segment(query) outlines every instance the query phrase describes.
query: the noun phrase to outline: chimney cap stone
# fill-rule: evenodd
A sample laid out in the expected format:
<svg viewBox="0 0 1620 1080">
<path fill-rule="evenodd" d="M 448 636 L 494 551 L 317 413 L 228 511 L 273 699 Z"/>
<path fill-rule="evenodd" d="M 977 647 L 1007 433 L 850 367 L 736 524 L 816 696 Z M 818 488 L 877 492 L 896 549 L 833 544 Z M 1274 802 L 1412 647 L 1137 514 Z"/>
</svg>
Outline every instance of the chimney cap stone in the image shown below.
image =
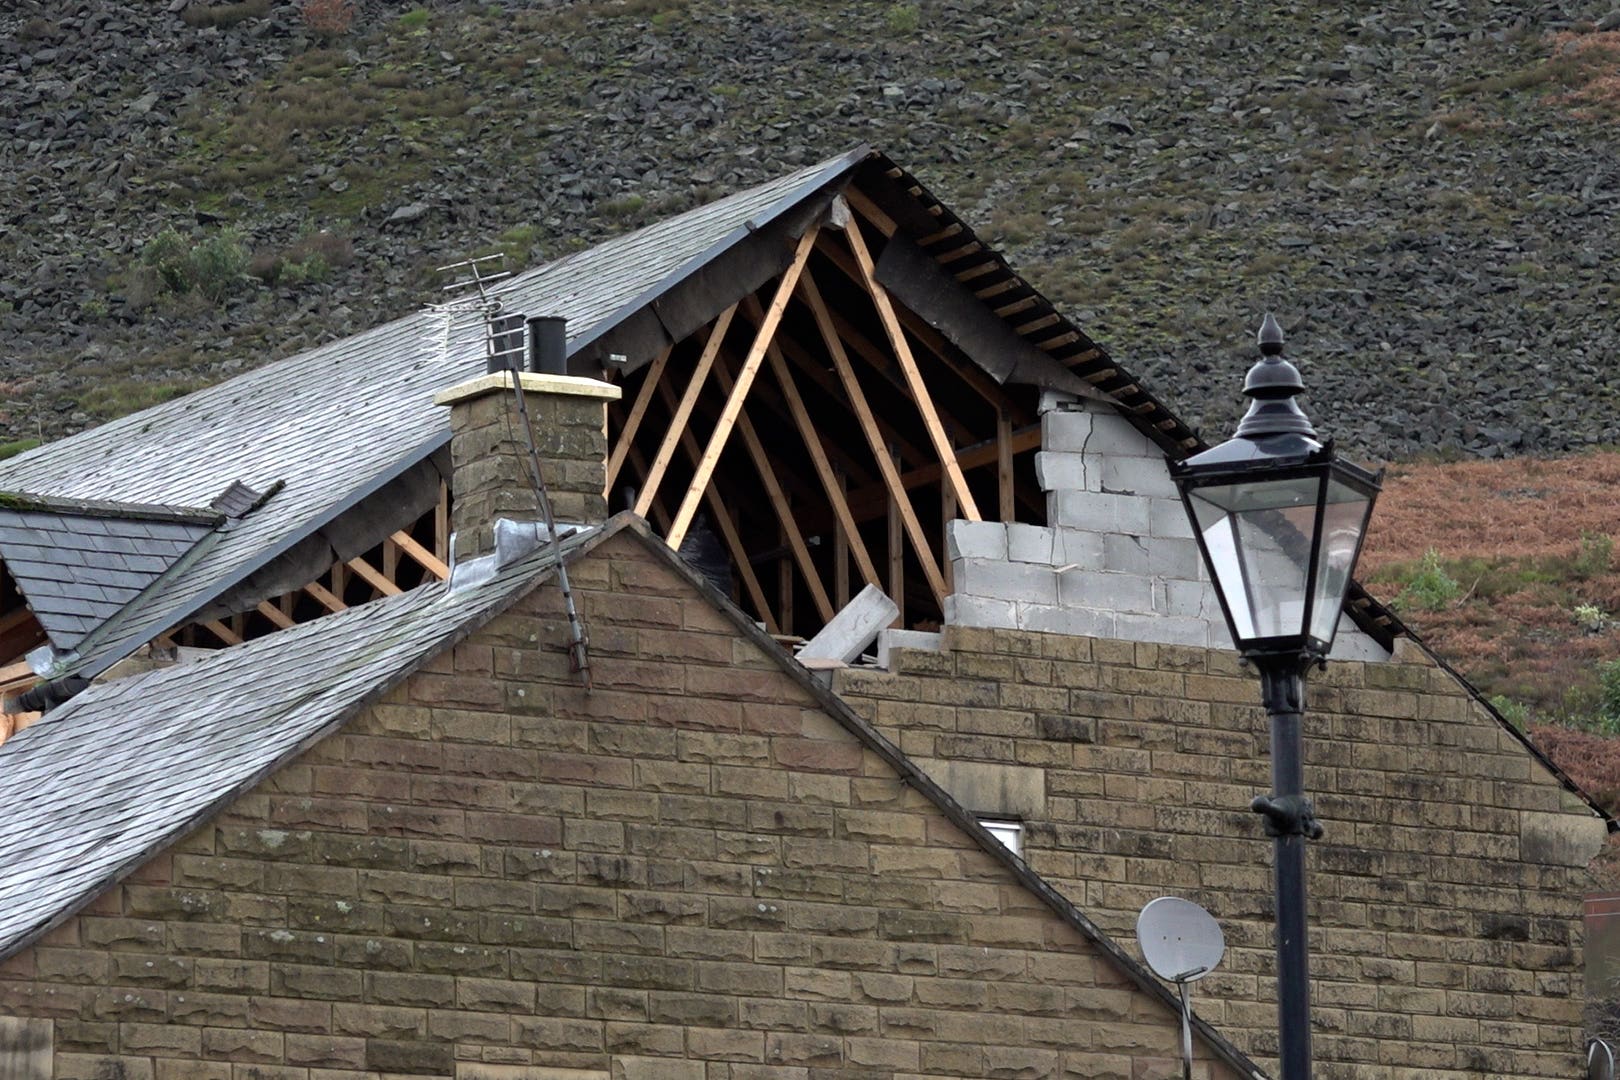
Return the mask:
<svg viewBox="0 0 1620 1080">
<path fill-rule="evenodd" d="M 437 392 L 433 399 L 435 404 L 448 406 L 492 393 L 508 391 L 513 388 L 512 375 L 518 376 L 525 393 L 551 394 L 598 398 L 608 401 L 619 400 L 623 392 L 618 386 L 588 377 L 520 372 L 508 370 L 483 375 Z"/>
</svg>

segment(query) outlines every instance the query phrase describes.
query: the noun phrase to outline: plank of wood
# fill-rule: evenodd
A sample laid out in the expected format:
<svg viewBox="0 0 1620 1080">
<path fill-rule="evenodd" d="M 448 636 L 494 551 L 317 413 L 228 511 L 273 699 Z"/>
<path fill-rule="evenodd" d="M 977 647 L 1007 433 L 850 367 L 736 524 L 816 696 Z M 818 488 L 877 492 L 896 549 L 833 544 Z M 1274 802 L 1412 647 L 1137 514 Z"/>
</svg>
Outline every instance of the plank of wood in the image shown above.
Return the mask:
<svg viewBox="0 0 1620 1080">
<path fill-rule="evenodd" d="M 1054 325 L 1061 321 L 1062 317 L 1058 312 L 1052 312 L 1046 315 L 1016 327 L 1015 332 L 1021 335 L 1026 335 Z"/>
<path fill-rule="evenodd" d="M 844 196 L 851 207 L 870 222 L 886 237 L 893 235 L 898 227 L 896 222 L 863 192 L 852 185 L 844 189 Z"/>
<path fill-rule="evenodd" d="M 1016 521 L 1016 492 L 1014 468 L 1014 449 L 1011 419 L 1006 410 L 998 411 L 996 446 L 1000 521 L 1011 522 Z"/>
<path fill-rule="evenodd" d="M 446 563 L 439 559 L 406 532 L 402 530 L 393 534 L 390 538 L 402 552 L 414 560 L 425 570 L 441 580 L 447 580 L 449 576 L 449 569 Z"/>
<path fill-rule="evenodd" d="M 933 358 L 945 366 L 965 382 L 986 402 L 997 408 L 1004 407 L 1009 398 L 1006 392 L 985 372 L 970 360 L 957 360 L 945 337 L 906 307 L 893 308 L 905 330 L 917 338 Z M 865 287 L 865 279 L 856 261 L 847 249 L 826 238 L 820 249 L 848 279 L 859 286 Z M 859 344 L 841 328 L 847 342 L 859 351 Z M 965 425 L 959 425 L 962 430 L 973 430 Z M 1024 420 L 1033 418 L 1021 415 L 1017 419 Z M 948 423 L 950 417 L 942 416 Z"/>
<path fill-rule="evenodd" d="M 0 634 L 4 634 L 10 631 L 27 624 L 34 619 L 34 612 L 28 607 L 23 604 L 0 616 Z"/>
<path fill-rule="evenodd" d="M 892 349 L 901 366 L 938 458 L 944 466 L 947 479 L 961 506 L 962 513 L 967 520 L 978 521 L 982 519 L 939 417 L 886 289 L 876 279 L 873 260 L 858 229 L 849 229 L 844 232 L 864 285 L 876 308 Z"/>
<path fill-rule="evenodd" d="M 604 496 L 610 498 L 613 485 L 646 412 L 675 346 L 671 345 L 661 350 L 647 368 L 641 387 L 623 426 L 620 430 L 606 466 L 606 478 L 604 486 Z"/>
<path fill-rule="evenodd" d="M 935 261 L 942 265 L 959 260 L 984 249 L 980 241 L 972 241 L 954 249 L 935 255 Z"/>
<path fill-rule="evenodd" d="M 439 499 L 434 510 L 434 553 L 441 562 L 447 561 L 450 556 L 449 536 L 450 528 L 449 499 L 449 485 L 441 479 Z"/>
<path fill-rule="evenodd" d="M 0 668 L 0 683 L 6 683 L 19 678 L 30 677 L 34 674 L 27 660 L 23 659 L 14 662 Z"/>
<path fill-rule="evenodd" d="M 667 533 L 672 520 L 662 501 L 655 498 L 652 503 L 651 508 L 653 519 L 660 529 Z M 639 447 L 632 446 L 628 456 L 631 464 L 644 479 L 648 473 L 648 462 Z M 675 403 L 673 399 L 673 391 L 670 392 L 672 410 Z"/>
<path fill-rule="evenodd" d="M 849 562 L 849 534 L 841 525 L 835 530 L 834 543 L 834 599 L 840 610 L 850 602 Z M 841 469 L 836 472 L 836 483 L 839 493 L 839 500 L 844 503 L 847 511 L 847 476 Z"/>
<path fill-rule="evenodd" d="M 280 629 L 288 629 L 296 625 L 295 621 L 277 607 L 268 601 L 261 601 L 255 606 L 258 612 Z"/>
<path fill-rule="evenodd" d="M 399 595 L 402 591 L 398 585 L 386 577 L 361 556 L 357 556 L 347 561 L 347 566 L 357 575 L 376 589 L 385 596 Z"/>
<path fill-rule="evenodd" d="M 681 504 L 666 540 L 671 547 L 678 548 L 696 512 L 698 503 L 728 439 L 763 360 L 766 349 L 773 339 L 795 286 L 806 265 L 820 230 L 820 225 L 811 225 L 799 239 L 793 258 L 780 279 L 776 292 L 739 371 L 718 422 Z"/>
<path fill-rule="evenodd" d="M 207 629 L 212 633 L 223 643 L 228 646 L 242 644 L 243 638 L 218 619 L 204 620 L 200 625 Z"/>
<path fill-rule="evenodd" d="M 897 494 L 891 486 L 888 506 L 887 527 L 889 562 L 889 594 L 896 605 L 897 614 L 892 625 L 898 628 L 904 628 L 905 590 L 905 578 L 903 533 L 908 529 L 915 518 L 914 511 L 909 514 L 910 504 L 903 491 Z M 932 567 L 932 553 L 922 559 L 925 569 Z M 938 592 L 942 597 L 945 592 L 943 575 L 941 572 Z M 898 468 L 899 461 L 892 461 L 893 467 Z M 920 525 L 915 529 L 920 533 Z"/>
<path fill-rule="evenodd" d="M 653 459 L 634 508 L 636 515 L 645 517 L 655 498 L 682 432 L 686 429 L 693 408 L 717 356 L 737 309 L 735 302 L 718 316 L 695 368 L 691 379 L 672 416 L 670 426 Z M 679 537 L 669 543 L 672 548 L 679 547 Z"/>
<path fill-rule="evenodd" d="M 800 292 L 810 309 L 829 355 L 844 386 L 846 396 L 872 451 L 885 487 L 896 504 L 895 512 L 900 518 L 900 526 L 910 538 L 926 577 L 939 603 L 943 605 L 945 593 L 942 571 L 900 480 L 899 473 L 842 343 L 834 327 L 832 318 L 811 274 L 805 273 L 801 279 Z M 895 522 L 891 520 L 890 552 L 891 560 L 891 596 L 904 608 L 903 595 L 895 595 L 892 567 L 895 554 Z M 903 574 L 899 584 L 903 591 Z"/>
<path fill-rule="evenodd" d="M 323 605 L 331 612 L 336 613 L 346 610 L 347 606 L 339 597 L 317 582 L 311 582 L 303 585 L 303 590 Z"/>
<path fill-rule="evenodd" d="M 776 634 L 781 631 L 742 541 L 731 513 L 712 480 L 706 491 L 706 498 L 713 518 L 729 551 L 742 584 L 769 633 Z M 683 432 L 681 444 L 694 467 L 701 457 L 701 450 L 690 430 Z M 668 405 L 674 407 L 674 392 L 666 386 L 662 392 Z M 667 533 L 668 521 L 663 525 Z"/>
<path fill-rule="evenodd" d="M 795 425 L 808 452 L 839 526 L 839 536 L 853 554 L 862 576 L 870 585 L 880 584 L 877 570 L 847 506 L 839 480 L 825 451 L 821 437 L 799 393 L 791 371 L 780 350 L 773 346 L 767 348 L 766 355 Z M 751 296 L 744 301 L 757 305 L 757 300 Z"/>
<path fill-rule="evenodd" d="M 975 292 L 975 296 L 982 300 L 987 300 L 1019 287 L 1024 284 L 1017 277 L 1011 277 L 1005 280 Z"/>
<path fill-rule="evenodd" d="M 818 613 L 823 621 L 831 619 L 835 611 L 809 551 L 807 544 L 772 464 L 771 459 L 744 409 L 738 408 L 735 418 L 735 425 L 755 466 L 766 492 L 767 498 L 776 514 L 782 530 L 784 543 L 789 547 L 810 592 Z M 737 384 L 723 364 L 716 368 L 717 378 L 723 390 L 733 393 Z M 778 608 L 784 632 L 791 633 L 791 608 Z"/>
</svg>

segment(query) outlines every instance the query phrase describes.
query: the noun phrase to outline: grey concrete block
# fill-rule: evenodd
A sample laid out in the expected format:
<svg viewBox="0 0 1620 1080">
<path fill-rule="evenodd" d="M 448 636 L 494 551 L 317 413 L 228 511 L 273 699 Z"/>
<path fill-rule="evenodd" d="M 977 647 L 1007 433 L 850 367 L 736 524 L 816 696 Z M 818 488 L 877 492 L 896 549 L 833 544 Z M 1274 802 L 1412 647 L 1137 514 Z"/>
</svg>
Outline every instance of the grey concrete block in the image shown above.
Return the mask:
<svg viewBox="0 0 1620 1080">
<path fill-rule="evenodd" d="M 889 628 L 879 631 L 877 638 L 877 660 L 878 666 L 886 669 L 891 667 L 890 660 L 891 651 L 898 648 L 938 651 L 941 646 L 941 635 L 937 633 Z"/>
<path fill-rule="evenodd" d="M 1020 605 L 1020 628 L 1036 632 L 1069 634 L 1073 635 L 1110 638 L 1116 636 L 1115 626 L 1116 614 L 1112 611 L 1083 608 L 1066 604 L 1062 606 Z"/>
<path fill-rule="evenodd" d="M 1007 546 L 1007 557 L 1014 562 L 1038 563 L 1050 566 L 1055 565 L 1054 555 L 1056 530 L 1049 527 L 1020 523 L 1010 523 L 1006 526 Z"/>
<path fill-rule="evenodd" d="M 1069 392 L 1047 388 L 1041 391 L 1038 406 L 1038 413 L 1042 415 L 1054 411 L 1072 411 L 1082 409 L 1083 403 L 1078 395 Z"/>
<path fill-rule="evenodd" d="M 1150 538 L 1117 534 L 1110 534 L 1103 537 L 1104 547 L 1103 570 L 1115 573 L 1135 575 L 1146 578 L 1153 573 L 1149 551 Z"/>
<path fill-rule="evenodd" d="M 1206 620 L 1219 620 L 1223 618 L 1213 586 L 1204 582 L 1170 579 L 1166 579 L 1155 584 L 1157 599 L 1154 609 L 1162 614 L 1173 616 L 1194 617 Z"/>
<path fill-rule="evenodd" d="M 1196 542 L 1190 539 L 1171 539 L 1150 536 L 1144 539 L 1149 557 L 1148 572 L 1155 576 L 1196 582 L 1202 560 Z"/>
<path fill-rule="evenodd" d="M 1116 634 L 1120 639 L 1154 643 L 1188 645 L 1202 647 L 1207 644 L 1209 633 L 1209 623 L 1203 619 L 1157 615 L 1142 615 L 1122 613 L 1116 619 Z"/>
<path fill-rule="evenodd" d="M 1097 532 L 1144 535 L 1149 533 L 1149 511 L 1151 500 L 1135 496 L 1108 494 L 1086 491 L 1063 490 L 1048 493 L 1049 522 L 1057 526 L 1082 528 Z"/>
<path fill-rule="evenodd" d="M 1174 498 L 1153 498 L 1149 504 L 1149 534 L 1156 537 L 1192 539 L 1194 535 L 1183 504 L 1178 497 Z"/>
<path fill-rule="evenodd" d="M 1053 563 L 1060 567 L 1073 566 L 1086 569 L 1098 570 L 1102 569 L 1103 549 L 1103 533 L 1087 529 L 1065 528 L 1054 528 Z"/>
<path fill-rule="evenodd" d="M 945 624 L 966 626 L 1014 629 L 1019 628 L 1016 606 L 1012 601 L 983 597 L 953 594 L 945 597 L 943 614 Z"/>
<path fill-rule="evenodd" d="M 1062 605 L 1109 611 L 1149 614 L 1154 611 L 1151 579 L 1140 575 L 1081 570 L 1068 570 L 1059 576 L 1059 598 Z"/>
<path fill-rule="evenodd" d="M 1007 542 L 1006 527 L 1002 522 L 984 521 L 975 522 L 956 519 L 947 524 L 947 559 L 954 560 L 964 558 L 1002 559 L 1007 557 Z"/>
<path fill-rule="evenodd" d="M 880 630 L 890 625 L 899 613 L 898 605 L 877 586 L 869 584 L 847 604 L 810 640 L 798 652 L 797 657 L 802 662 L 825 659 L 836 660 L 847 664 L 855 660 L 877 636 Z"/>
<path fill-rule="evenodd" d="M 1001 560 L 963 559 L 953 564 L 956 590 L 958 594 L 1034 603 L 1057 603 L 1057 574 L 1051 566 L 1028 563 L 1013 563 Z"/>
<path fill-rule="evenodd" d="M 1085 411 L 1049 411 L 1041 416 L 1042 432 L 1042 449 L 1048 451 L 1073 452 L 1078 453 L 1084 450 L 1092 430 L 1092 414 Z"/>
<path fill-rule="evenodd" d="M 1361 631 L 1346 617 L 1341 616 L 1340 622 L 1329 657 L 1332 660 L 1350 660 L 1370 662 L 1386 662 L 1392 655 L 1374 640 Z"/>
<path fill-rule="evenodd" d="M 1106 455 L 1102 460 L 1101 490 L 1162 498 L 1172 498 L 1178 495 L 1163 458 L 1114 455 Z"/>
<path fill-rule="evenodd" d="M 1037 479 L 1043 491 L 1070 489 L 1082 490 L 1095 489 L 1095 485 L 1088 485 L 1086 467 L 1089 461 L 1099 460 L 1093 455 L 1084 455 L 1080 453 L 1042 450 L 1035 454 L 1035 468 Z"/>
<path fill-rule="evenodd" d="M 1163 458 L 1163 453 L 1125 417 L 1117 413 L 1099 413 L 1091 413 L 1091 436 L 1085 448 L 1089 452 L 1113 455 Z"/>
</svg>

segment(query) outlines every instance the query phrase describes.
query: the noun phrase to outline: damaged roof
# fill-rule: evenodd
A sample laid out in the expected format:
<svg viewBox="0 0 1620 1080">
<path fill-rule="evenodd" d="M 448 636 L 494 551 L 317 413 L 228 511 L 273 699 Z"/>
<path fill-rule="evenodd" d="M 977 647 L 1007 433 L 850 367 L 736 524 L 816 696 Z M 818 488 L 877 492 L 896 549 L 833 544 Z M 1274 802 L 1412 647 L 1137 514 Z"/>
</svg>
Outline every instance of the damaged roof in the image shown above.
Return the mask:
<svg viewBox="0 0 1620 1080">
<path fill-rule="evenodd" d="M 353 717 L 359 710 L 552 576 L 559 561 L 571 563 L 614 535 L 630 532 L 774 660 L 838 722 L 1015 876 L 1016 880 L 1115 964 L 1138 989 L 1178 1012 L 1177 999 L 1148 970 L 982 826 L 972 815 L 649 530 L 644 520 L 627 513 L 529 554 L 473 584 L 432 583 L 177 666 L 95 685 L 0 746 L 0 802 L 8 811 L 0 836 L 0 960 L 24 948 Z M 1260 1069 L 1204 1019 L 1193 1016 L 1193 1027 L 1217 1055 L 1243 1075 L 1262 1077 Z"/>
</svg>

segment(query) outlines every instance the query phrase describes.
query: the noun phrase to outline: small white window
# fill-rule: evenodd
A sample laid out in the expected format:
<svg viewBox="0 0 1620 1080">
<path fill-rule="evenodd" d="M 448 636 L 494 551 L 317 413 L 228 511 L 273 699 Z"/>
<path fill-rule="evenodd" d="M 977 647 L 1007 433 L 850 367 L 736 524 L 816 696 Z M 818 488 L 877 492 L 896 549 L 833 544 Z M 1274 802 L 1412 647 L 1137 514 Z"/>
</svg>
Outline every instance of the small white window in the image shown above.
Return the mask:
<svg viewBox="0 0 1620 1080">
<path fill-rule="evenodd" d="M 980 824 L 1013 853 L 1021 856 L 1021 837 L 1022 827 L 1021 823 L 1013 821 L 988 819 L 981 819 Z"/>
</svg>

